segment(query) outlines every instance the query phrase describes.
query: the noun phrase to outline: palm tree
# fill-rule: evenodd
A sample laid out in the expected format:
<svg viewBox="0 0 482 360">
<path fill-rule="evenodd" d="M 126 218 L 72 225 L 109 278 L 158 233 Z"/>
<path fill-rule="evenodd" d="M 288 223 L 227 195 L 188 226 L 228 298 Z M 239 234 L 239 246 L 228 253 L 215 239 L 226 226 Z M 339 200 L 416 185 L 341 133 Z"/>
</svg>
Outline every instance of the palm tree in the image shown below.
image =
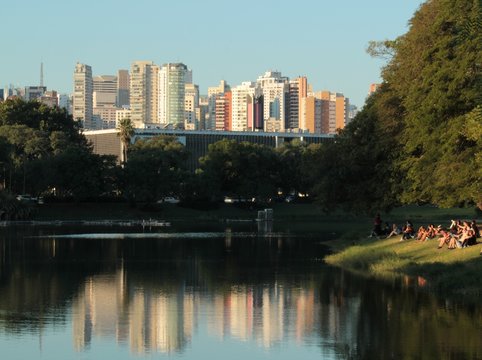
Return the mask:
<svg viewBox="0 0 482 360">
<path fill-rule="evenodd" d="M 118 134 L 117 134 L 120 138 L 122 145 L 122 157 L 121 162 L 124 163 L 127 161 L 127 152 L 131 139 L 134 134 L 135 130 L 132 122 L 130 118 L 128 117 L 127 117 L 120 120 L 117 126 L 117 130 L 119 130 Z"/>
</svg>

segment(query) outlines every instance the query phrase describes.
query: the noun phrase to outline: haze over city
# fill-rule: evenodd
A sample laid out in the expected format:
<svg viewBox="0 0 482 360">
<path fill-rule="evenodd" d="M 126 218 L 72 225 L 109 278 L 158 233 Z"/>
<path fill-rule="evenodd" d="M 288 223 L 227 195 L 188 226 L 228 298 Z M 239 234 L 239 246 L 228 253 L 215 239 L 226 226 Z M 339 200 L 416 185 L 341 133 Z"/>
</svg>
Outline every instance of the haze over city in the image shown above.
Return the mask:
<svg viewBox="0 0 482 360">
<path fill-rule="evenodd" d="M 151 60 L 156 63 L 183 62 L 193 71 L 193 82 L 199 85 L 201 94 L 206 94 L 208 86 L 216 86 L 222 78 L 232 85 L 255 79 L 267 70 L 277 70 L 289 77 L 306 76 L 315 89 L 340 92 L 350 99 L 350 103 L 362 107 L 370 84 L 380 82 L 380 71 L 383 61 L 371 58 L 364 50 L 370 40 L 392 39 L 406 32 L 409 19 L 420 4 L 420 0 L 393 2 L 375 0 L 366 2 L 350 1 L 341 2 L 311 1 L 302 3 L 269 1 L 257 2 L 250 0 L 237 4 L 215 0 L 207 1 L 162 2 L 143 0 L 133 3 L 125 1 L 86 1 L 81 5 L 54 0 L 41 3 L 30 1 L 20 3 L 10 2 L 3 5 L 0 16 L 4 28 L 15 29 L 14 35 L 3 38 L 4 49 L 0 71 L 0 83 L 2 87 L 9 84 L 17 86 L 38 85 L 40 80 L 40 63 L 44 62 L 44 85 L 61 93 L 72 93 L 72 73 L 77 61 L 91 65 L 94 74 L 115 74 L 118 69 L 129 69 L 132 62 L 138 60 Z"/>
</svg>

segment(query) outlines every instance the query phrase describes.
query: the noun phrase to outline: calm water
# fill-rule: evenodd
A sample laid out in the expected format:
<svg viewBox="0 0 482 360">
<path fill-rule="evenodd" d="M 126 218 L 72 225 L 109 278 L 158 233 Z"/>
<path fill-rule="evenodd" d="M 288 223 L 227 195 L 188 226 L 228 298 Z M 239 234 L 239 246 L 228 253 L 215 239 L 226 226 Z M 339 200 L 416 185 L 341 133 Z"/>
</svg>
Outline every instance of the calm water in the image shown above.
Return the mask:
<svg viewBox="0 0 482 360">
<path fill-rule="evenodd" d="M 202 359 L 482 359 L 482 307 L 465 305 L 437 299 L 416 289 L 425 283 L 420 279 L 402 279 L 388 283 L 366 280 L 327 266 L 321 261 L 326 251 L 322 243 L 330 237 L 329 233 L 310 234 L 269 231 L 248 225 L 239 226 L 207 226 L 193 225 L 153 230 L 114 228 L 19 227 L 0 230 L 0 350 L 2 359 L 141 359 L 145 358 Z"/>
</svg>

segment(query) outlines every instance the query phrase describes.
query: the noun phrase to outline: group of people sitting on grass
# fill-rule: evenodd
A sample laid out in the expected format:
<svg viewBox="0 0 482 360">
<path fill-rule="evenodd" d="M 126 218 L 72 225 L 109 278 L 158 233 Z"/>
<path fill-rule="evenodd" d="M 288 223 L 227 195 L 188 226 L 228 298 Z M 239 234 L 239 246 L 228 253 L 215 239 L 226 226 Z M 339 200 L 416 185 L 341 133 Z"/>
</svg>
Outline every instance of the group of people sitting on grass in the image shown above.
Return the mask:
<svg viewBox="0 0 482 360">
<path fill-rule="evenodd" d="M 411 221 L 408 219 L 402 229 L 395 224 L 392 225 L 390 232 L 386 231 L 386 239 L 397 235 L 401 235 L 400 241 L 412 239 L 422 242 L 438 237 L 439 241 L 438 246 L 440 250 L 443 246 L 447 245 L 448 249 L 463 248 L 477 244 L 477 238 L 481 238 L 481 235 L 477 225 L 476 220 L 468 221 L 452 220 L 449 229 L 444 228 L 440 225 L 436 226 L 430 224 L 427 226 L 420 226 L 417 232 Z M 384 235 L 381 228 L 381 232 L 375 235 L 377 236 Z M 375 227 L 372 234 L 373 236 L 375 233 Z"/>
<path fill-rule="evenodd" d="M 477 245 L 477 240 L 480 236 L 480 232 L 477 225 L 475 219 L 470 222 L 466 221 L 461 222 L 460 220 L 452 220 L 451 224 L 448 230 L 440 229 L 440 236 L 438 248 L 441 249 L 445 245 L 447 245 L 449 249 L 462 248 L 473 245 Z"/>
</svg>

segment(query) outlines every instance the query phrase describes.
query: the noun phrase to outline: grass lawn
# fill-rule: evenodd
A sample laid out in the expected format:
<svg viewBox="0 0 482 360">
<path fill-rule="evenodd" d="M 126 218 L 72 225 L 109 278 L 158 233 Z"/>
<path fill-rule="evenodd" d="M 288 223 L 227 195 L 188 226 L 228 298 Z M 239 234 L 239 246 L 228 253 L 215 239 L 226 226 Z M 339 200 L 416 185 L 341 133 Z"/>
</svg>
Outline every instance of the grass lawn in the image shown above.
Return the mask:
<svg viewBox="0 0 482 360">
<path fill-rule="evenodd" d="M 430 290 L 453 297 L 457 297 L 469 301 L 479 301 L 482 294 L 482 257 L 480 253 L 482 246 L 480 239 L 478 245 L 462 249 L 449 250 L 445 247 L 437 250 L 438 240 L 434 239 L 422 243 L 415 240 L 400 241 L 400 235 L 389 239 L 379 240 L 366 238 L 358 241 L 348 240 L 348 239 L 330 242 L 336 252 L 325 259 L 327 263 L 347 269 L 358 273 L 383 279 L 391 279 L 402 276 L 414 276 L 419 277 L 420 285 Z"/>
</svg>

